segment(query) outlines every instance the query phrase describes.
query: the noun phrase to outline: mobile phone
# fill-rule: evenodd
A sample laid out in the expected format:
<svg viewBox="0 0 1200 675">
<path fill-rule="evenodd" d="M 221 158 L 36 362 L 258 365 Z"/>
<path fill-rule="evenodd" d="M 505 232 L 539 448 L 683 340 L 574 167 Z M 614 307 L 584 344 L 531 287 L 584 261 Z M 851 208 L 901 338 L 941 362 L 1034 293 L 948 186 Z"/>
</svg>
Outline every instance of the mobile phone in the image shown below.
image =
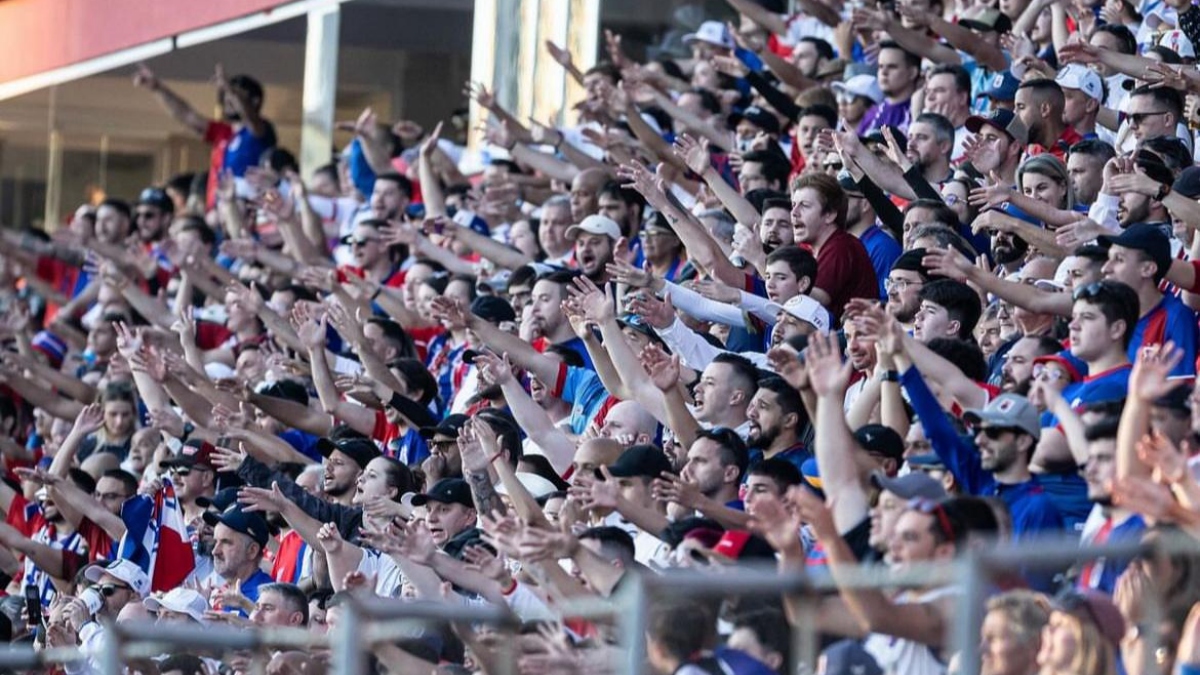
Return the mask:
<svg viewBox="0 0 1200 675">
<path fill-rule="evenodd" d="M 24 595 L 29 624 L 31 630 L 35 630 L 44 628 L 44 619 L 39 588 L 35 585 L 26 585 L 24 588 Z"/>
</svg>

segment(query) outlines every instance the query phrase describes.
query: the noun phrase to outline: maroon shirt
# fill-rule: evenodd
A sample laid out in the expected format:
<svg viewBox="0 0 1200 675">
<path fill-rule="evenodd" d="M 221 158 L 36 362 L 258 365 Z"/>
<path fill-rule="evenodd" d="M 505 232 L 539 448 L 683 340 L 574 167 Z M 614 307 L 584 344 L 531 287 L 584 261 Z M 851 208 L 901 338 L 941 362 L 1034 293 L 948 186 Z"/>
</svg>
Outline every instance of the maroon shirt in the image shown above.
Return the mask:
<svg viewBox="0 0 1200 675">
<path fill-rule="evenodd" d="M 859 239 L 846 231 L 839 228 L 821 246 L 817 258 L 818 270 L 814 286 L 825 292 L 832 300 L 827 308 L 835 322 L 839 322 L 846 303 L 853 298 L 877 299 L 879 291 L 875 272 L 869 255 Z"/>
</svg>

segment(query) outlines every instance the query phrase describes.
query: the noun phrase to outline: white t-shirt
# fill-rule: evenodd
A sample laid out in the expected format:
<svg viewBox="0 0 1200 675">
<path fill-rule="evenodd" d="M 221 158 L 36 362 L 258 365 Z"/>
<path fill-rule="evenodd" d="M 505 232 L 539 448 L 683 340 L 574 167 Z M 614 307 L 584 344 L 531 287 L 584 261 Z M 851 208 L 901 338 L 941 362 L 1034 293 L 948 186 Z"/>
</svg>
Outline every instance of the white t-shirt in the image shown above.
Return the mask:
<svg viewBox="0 0 1200 675">
<path fill-rule="evenodd" d="M 888 635 L 873 633 L 866 638 L 863 647 L 877 662 L 887 675 L 945 675 L 947 671 L 947 664 L 941 661 L 936 654 L 929 646 L 912 640 L 902 639 Z M 902 604 L 917 604 L 930 602 L 960 593 L 957 587 L 949 586 L 918 594 L 906 590 L 895 601 Z"/>
</svg>

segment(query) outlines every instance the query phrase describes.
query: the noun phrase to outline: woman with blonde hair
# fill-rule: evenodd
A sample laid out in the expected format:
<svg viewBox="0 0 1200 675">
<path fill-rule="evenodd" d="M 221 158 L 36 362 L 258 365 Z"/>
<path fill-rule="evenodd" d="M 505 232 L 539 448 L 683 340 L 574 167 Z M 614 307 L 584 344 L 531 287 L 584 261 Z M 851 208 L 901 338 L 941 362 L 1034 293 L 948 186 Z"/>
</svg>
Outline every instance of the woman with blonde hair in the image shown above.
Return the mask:
<svg viewBox="0 0 1200 675">
<path fill-rule="evenodd" d="M 1106 595 L 1089 589 L 1084 591 L 1068 590 L 1055 598 L 1049 620 L 1042 632 L 1042 643 L 1037 658 L 1040 675 L 1117 675 L 1117 647 L 1125 632 L 1125 622 L 1119 610 Z"/>
</svg>

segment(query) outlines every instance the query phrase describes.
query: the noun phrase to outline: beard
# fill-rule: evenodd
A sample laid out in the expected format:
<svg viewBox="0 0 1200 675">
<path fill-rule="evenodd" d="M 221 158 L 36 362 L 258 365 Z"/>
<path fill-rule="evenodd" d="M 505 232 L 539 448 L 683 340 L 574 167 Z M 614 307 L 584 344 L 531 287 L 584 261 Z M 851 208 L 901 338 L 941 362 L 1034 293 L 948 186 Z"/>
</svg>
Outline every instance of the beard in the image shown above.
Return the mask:
<svg viewBox="0 0 1200 675">
<path fill-rule="evenodd" d="M 779 436 L 779 432 L 778 428 L 769 428 L 765 429 L 760 427 L 751 427 L 759 429 L 758 433 L 753 436 L 748 443 L 749 447 L 764 450 L 770 447 Z"/>
<path fill-rule="evenodd" d="M 1025 257 L 1028 251 L 1028 243 L 1019 237 L 1015 236 L 1011 238 L 1011 244 L 998 244 L 994 246 L 992 250 L 995 261 L 999 264 L 1006 265 L 1020 260 Z"/>
</svg>

